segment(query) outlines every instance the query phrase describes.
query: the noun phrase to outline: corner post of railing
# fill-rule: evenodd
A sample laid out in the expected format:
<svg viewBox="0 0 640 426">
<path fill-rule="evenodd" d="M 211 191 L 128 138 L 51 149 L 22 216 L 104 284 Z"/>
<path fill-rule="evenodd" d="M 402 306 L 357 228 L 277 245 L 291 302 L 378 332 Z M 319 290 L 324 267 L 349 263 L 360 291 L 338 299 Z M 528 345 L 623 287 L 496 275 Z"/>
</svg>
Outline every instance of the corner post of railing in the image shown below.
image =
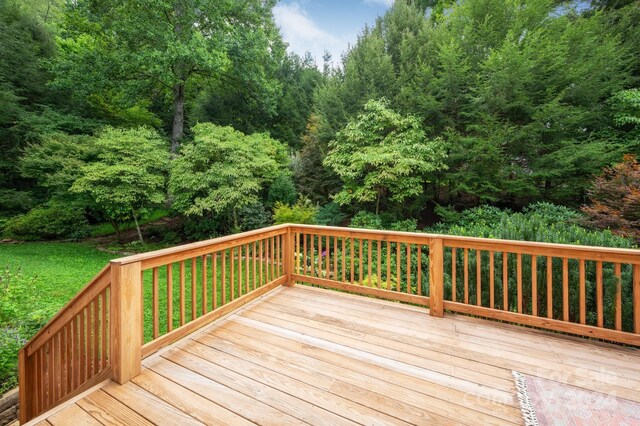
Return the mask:
<svg viewBox="0 0 640 426">
<path fill-rule="evenodd" d="M 33 389 L 33 369 L 27 365 L 27 351 L 25 346 L 18 353 L 19 398 L 19 420 L 20 424 L 26 424 L 32 417 L 32 409 L 31 400 L 34 394 Z"/>
<path fill-rule="evenodd" d="M 443 317 L 444 313 L 443 303 L 444 295 L 444 253 L 443 238 L 432 238 L 429 247 L 429 280 L 430 292 L 429 296 L 430 300 L 430 316 Z"/>
<path fill-rule="evenodd" d="M 286 277 L 285 285 L 289 286 L 293 285 L 292 275 L 293 271 L 294 259 L 294 248 L 292 226 L 290 223 L 287 227 L 287 231 L 284 235 L 283 243 L 284 257 L 284 273 Z"/>
<path fill-rule="evenodd" d="M 111 294 L 110 299 L 111 319 L 110 334 L 111 340 L 110 357 L 112 372 L 112 379 L 120 384 L 126 383 L 141 372 L 141 350 L 143 342 L 142 319 L 142 292 L 143 288 L 141 262 L 121 263 L 117 261 L 111 261 Z"/>
</svg>

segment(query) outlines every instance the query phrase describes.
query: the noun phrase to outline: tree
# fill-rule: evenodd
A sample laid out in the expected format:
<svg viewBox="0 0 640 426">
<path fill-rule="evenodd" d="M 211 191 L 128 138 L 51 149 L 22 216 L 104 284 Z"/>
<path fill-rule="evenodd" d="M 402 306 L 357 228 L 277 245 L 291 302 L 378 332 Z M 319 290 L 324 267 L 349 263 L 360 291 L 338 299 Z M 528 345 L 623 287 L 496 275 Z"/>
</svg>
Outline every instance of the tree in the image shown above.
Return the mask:
<svg viewBox="0 0 640 426">
<path fill-rule="evenodd" d="M 367 203 L 375 201 L 375 211 L 378 215 L 382 198 L 387 197 L 394 202 L 399 203 L 423 193 L 425 184 L 433 173 L 444 168 L 445 153 L 442 141 L 427 139 L 418 119 L 412 116 L 403 116 L 389 108 L 388 103 L 384 101 L 369 101 L 365 106 L 364 112 L 346 126 L 329 145 L 330 150 L 325 159 L 325 163 L 335 171 L 344 183 L 342 190 L 335 195 L 334 200 L 340 204 L 347 204 L 351 202 Z"/>
<path fill-rule="evenodd" d="M 587 224 L 599 228 L 605 228 L 621 235 L 634 238 L 636 241 L 640 241 L 640 165 L 634 155 L 625 155 L 622 162 L 611 167 L 604 169 L 602 174 L 596 178 L 588 194 L 592 204 L 588 206 L 584 206 L 582 210 L 587 216 Z"/>
<path fill-rule="evenodd" d="M 61 56 L 56 67 L 67 72 L 58 74 L 57 86 L 70 89 L 80 86 L 110 102 L 119 102 L 123 95 L 134 94 L 130 107 L 142 99 L 142 93 L 159 93 L 172 99 L 171 150 L 175 153 L 184 134 L 186 97 L 190 91 L 195 92 L 195 86 L 204 79 L 229 82 L 244 87 L 247 92 L 252 92 L 254 87 L 268 84 L 264 68 L 271 60 L 270 54 L 278 51 L 278 35 L 271 13 L 274 0 L 158 0 L 150 2 L 120 0 L 74 2 L 68 15 L 65 37 L 61 42 Z"/>
<path fill-rule="evenodd" d="M 262 191 L 285 169 L 288 159 L 285 146 L 267 135 L 259 133 L 246 135 L 229 127 L 223 127 L 208 123 L 200 123 L 193 128 L 194 139 L 192 143 L 183 146 L 179 157 L 174 160 L 169 183 L 170 191 L 174 198 L 173 206 L 177 211 L 188 216 L 209 216 L 215 213 L 231 213 L 233 217 L 234 227 L 238 228 L 238 209 L 259 202 Z"/>
<path fill-rule="evenodd" d="M 105 128 L 95 141 L 95 146 L 98 151 L 98 160 L 80 168 L 80 175 L 70 188 L 71 192 L 85 194 L 90 197 L 112 225 L 120 238 L 121 225 L 132 218 L 135 223 L 139 239 L 143 241 L 138 218 L 150 207 L 165 202 L 166 175 L 169 163 L 169 152 L 165 142 L 156 132 L 147 128 L 129 129 Z"/>
</svg>

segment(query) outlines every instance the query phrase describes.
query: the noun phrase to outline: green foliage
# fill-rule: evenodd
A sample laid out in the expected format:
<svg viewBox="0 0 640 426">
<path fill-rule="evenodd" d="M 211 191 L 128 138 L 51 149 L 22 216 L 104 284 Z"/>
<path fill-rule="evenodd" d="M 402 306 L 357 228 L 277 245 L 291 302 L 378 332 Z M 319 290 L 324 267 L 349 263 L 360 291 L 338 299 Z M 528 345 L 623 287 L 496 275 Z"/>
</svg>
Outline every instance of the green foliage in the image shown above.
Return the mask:
<svg viewBox="0 0 640 426">
<path fill-rule="evenodd" d="M 265 207 L 262 203 L 256 203 L 254 204 L 245 206 L 239 209 L 238 213 L 240 225 L 240 229 L 243 231 L 247 231 L 266 227 L 271 225 L 271 216 Z"/>
<path fill-rule="evenodd" d="M 285 204 L 293 204 L 296 202 L 298 195 L 293 181 L 289 173 L 280 173 L 275 179 L 269 188 L 266 205 L 272 207 L 278 202 Z"/>
<path fill-rule="evenodd" d="M 257 203 L 263 190 L 274 181 L 284 169 L 287 159 L 286 151 L 284 145 L 264 134 L 245 135 L 229 127 L 222 127 L 209 123 L 200 123 L 193 128 L 194 136 L 193 142 L 183 147 L 180 156 L 174 160 L 169 185 L 174 198 L 173 207 L 179 212 L 188 216 L 204 216 L 223 213 L 232 213 L 234 220 L 234 226 L 238 228 L 237 212 L 239 208 Z"/>
<path fill-rule="evenodd" d="M 630 89 L 618 92 L 612 97 L 612 103 L 614 111 L 614 120 L 616 124 L 621 126 L 629 124 L 634 125 L 640 125 L 640 89 Z"/>
<path fill-rule="evenodd" d="M 615 10 L 576 12 L 568 5 L 559 10 L 556 1 L 540 0 L 498 2 L 491 0 L 420 2 L 399 0 L 370 28 L 365 28 L 356 43 L 343 58 L 343 71 L 334 73 L 318 90 L 316 100 L 319 127 L 317 133 L 322 143 L 336 138 L 340 131 L 355 120 L 369 100 L 384 97 L 389 100 L 389 109 L 417 117 L 432 139 L 441 138 L 447 153 L 447 170 L 432 174 L 424 199 L 459 207 L 499 202 L 519 208 L 535 201 L 580 205 L 592 174 L 625 153 L 638 151 L 638 141 L 631 125 L 617 126 L 614 116 L 625 120 L 636 115 L 635 90 L 623 90 L 634 83 L 640 69 L 638 27 L 640 12 L 636 2 Z M 431 4 L 431 18 L 424 16 L 425 3 Z"/>
<path fill-rule="evenodd" d="M 23 215 L 12 218 L 5 224 L 4 231 L 4 235 L 10 238 L 29 241 L 42 239 L 46 240 L 66 238 L 78 238 L 86 235 L 87 227 L 87 223 L 82 206 L 64 204 L 57 202 L 53 202 L 48 205 L 36 207 Z"/>
<path fill-rule="evenodd" d="M 381 200 L 384 197 L 395 203 L 400 203 L 409 198 L 421 195 L 424 189 L 424 182 L 435 172 L 444 168 L 443 162 L 446 156 L 442 143 L 438 140 L 428 141 L 418 120 L 411 116 L 405 117 L 389 109 L 387 101 L 369 101 L 364 108 L 364 112 L 337 134 L 336 140 L 330 143 L 330 150 L 324 162 L 336 172 L 343 182 L 343 188 L 334 197 L 335 201 L 340 204 L 375 202 L 375 210 L 378 214 Z"/>
<path fill-rule="evenodd" d="M 136 222 L 147 209 L 162 204 L 165 199 L 165 187 L 166 175 L 169 163 L 169 153 L 166 144 L 155 131 L 146 128 L 132 129 L 107 128 L 94 140 L 98 154 L 98 160 L 81 167 L 79 176 L 70 188 L 71 192 L 85 194 L 93 200 L 97 206 L 118 232 L 122 224 L 132 219 Z"/>
<path fill-rule="evenodd" d="M 314 224 L 318 210 L 319 209 L 308 200 L 300 198 L 294 205 L 283 204 L 279 202 L 275 204 L 273 219 L 275 225 L 287 223 L 300 224 Z"/>
<path fill-rule="evenodd" d="M 315 222 L 320 225 L 333 226 L 340 226 L 344 224 L 348 217 L 348 215 L 342 211 L 340 205 L 334 202 L 330 202 L 320 207 L 316 216 Z"/>
<path fill-rule="evenodd" d="M 49 310 L 41 308 L 43 295 L 37 289 L 38 282 L 36 278 L 26 278 L 20 269 L 13 270 L 8 267 L 3 267 L 0 271 L 0 394 L 4 393 L 17 385 L 17 352 L 27 341 L 34 334 L 45 324 L 51 313 Z"/>
<path fill-rule="evenodd" d="M 351 220 L 349 226 L 354 228 L 377 229 L 384 229 L 383 227 L 381 218 L 377 215 L 367 211 L 358 211 Z"/>
</svg>

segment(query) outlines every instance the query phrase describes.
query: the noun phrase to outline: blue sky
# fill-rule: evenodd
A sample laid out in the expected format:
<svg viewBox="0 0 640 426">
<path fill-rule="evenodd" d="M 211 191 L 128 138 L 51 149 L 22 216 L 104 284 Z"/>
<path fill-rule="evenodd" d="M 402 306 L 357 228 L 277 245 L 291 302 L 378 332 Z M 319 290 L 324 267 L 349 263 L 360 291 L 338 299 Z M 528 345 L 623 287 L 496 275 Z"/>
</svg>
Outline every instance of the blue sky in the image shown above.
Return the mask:
<svg viewBox="0 0 640 426">
<path fill-rule="evenodd" d="M 289 50 L 301 55 L 308 51 L 315 57 L 318 66 L 322 66 L 322 56 L 325 49 L 333 54 L 334 64 L 339 60 L 341 53 L 347 49 L 348 45 L 354 43 L 365 24 L 375 22 L 376 17 L 381 16 L 393 2 L 392 0 L 280 0 L 273 11 L 274 17 L 284 39 L 289 45 Z"/>
</svg>

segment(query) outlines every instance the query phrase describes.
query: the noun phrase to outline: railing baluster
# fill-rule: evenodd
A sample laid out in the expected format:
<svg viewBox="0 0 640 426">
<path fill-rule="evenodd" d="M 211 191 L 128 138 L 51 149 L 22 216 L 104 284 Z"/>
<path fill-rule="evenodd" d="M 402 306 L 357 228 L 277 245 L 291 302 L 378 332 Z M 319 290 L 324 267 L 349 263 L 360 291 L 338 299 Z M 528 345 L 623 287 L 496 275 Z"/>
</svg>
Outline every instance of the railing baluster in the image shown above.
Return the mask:
<svg viewBox="0 0 640 426">
<path fill-rule="evenodd" d="M 363 256 L 363 239 L 359 239 L 358 241 L 359 253 L 358 263 L 359 267 L 359 284 L 363 286 L 363 265 L 364 261 Z"/>
<path fill-rule="evenodd" d="M 212 308 L 213 310 L 217 309 L 218 305 L 217 298 L 218 300 L 218 289 L 217 270 L 218 256 L 218 252 L 213 252 L 211 256 L 212 258 Z M 255 256 L 254 258 L 254 269 L 255 267 Z M 255 280 L 254 282 L 254 288 L 255 286 Z M 254 274 L 255 276 L 255 271 Z"/>
<path fill-rule="evenodd" d="M 585 260 L 580 258 L 579 263 L 579 318 L 581 324 L 586 324 L 586 294 L 585 271 Z"/>
<path fill-rule="evenodd" d="M 402 251 L 401 243 L 397 241 L 396 246 L 396 291 L 399 292 L 401 291 L 400 284 L 401 286 L 401 249 Z"/>
<path fill-rule="evenodd" d="M 509 291 L 508 268 L 508 252 L 504 251 L 502 253 L 502 276 L 503 298 L 503 311 L 510 311 L 509 300 Z"/>
<path fill-rule="evenodd" d="M 337 280 L 338 272 L 338 237 L 334 237 L 333 240 L 333 273 L 332 277 Z"/>
<path fill-rule="evenodd" d="M 318 241 L 318 250 L 317 255 L 318 259 L 317 272 L 318 277 L 322 277 L 323 264 L 322 259 L 323 261 L 322 248 L 322 235 L 318 235 L 317 237 Z"/>
<path fill-rule="evenodd" d="M 523 299 L 522 276 L 522 254 L 518 252 L 517 257 L 517 305 L 518 313 L 523 313 Z"/>
<path fill-rule="evenodd" d="M 153 339 L 157 338 L 159 334 L 159 307 L 158 272 L 158 268 L 153 268 L 152 277 L 152 319 L 153 325 L 152 329 L 153 335 Z"/>
<path fill-rule="evenodd" d="M 250 249 L 249 244 L 246 244 L 245 247 L 245 293 L 247 294 L 251 291 L 250 288 Z"/>
<path fill-rule="evenodd" d="M 464 280 L 464 303 L 467 304 L 469 303 L 469 290 L 468 257 L 468 249 L 466 248 L 465 247 L 464 252 L 463 268 Z"/>
<path fill-rule="evenodd" d="M 371 287 L 372 283 L 372 246 L 370 238 L 367 243 L 368 261 L 368 286 Z"/>
<path fill-rule="evenodd" d="M 196 317 L 196 288 L 197 284 L 196 280 L 197 278 L 197 270 L 196 257 L 191 258 L 191 277 L 190 275 L 191 281 L 191 320 L 194 320 Z"/>
<path fill-rule="evenodd" d="M 481 264 L 482 254 L 481 250 L 476 249 L 476 306 L 482 306 L 482 276 L 481 271 L 482 273 Z"/>
<path fill-rule="evenodd" d="M 553 281 L 552 270 L 553 266 L 552 257 L 548 256 L 547 255 L 546 260 L 547 269 L 546 267 L 547 275 L 547 316 L 550 320 L 553 318 Z"/>
<path fill-rule="evenodd" d="M 171 332 L 173 329 L 173 294 L 172 271 L 172 264 L 170 263 L 166 265 L 167 285 L 167 332 Z"/>
<path fill-rule="evenodd" d="M 451 273 L 452 281 L 452 301 L 456 303 L 457 297 L 457 257 L 456 248 L 452 247 L 451 249 L 452 269 L 452 275 Z"/>
<path fill-rule="evenodd" d="M 568 258 L 562 258 L 563 278 L 563 319 L 565 322 L 569 321 L 569 293 L 568 262 Z"/>
<path fill-rule="evenodd" d="M 181 261 L 179 265 L 179 288 L 180 310 L 180 326 L 185 324 L 185 267 L 185 262 Z"/>
<path fill-rule="evenodd" d="M 633 275 L 632 291 L 633 297 L 634 326 L 634 330 L 636 334 L 640 334 L 640 264 L 634 264 L 632 273 Z"/>
<path fill-rule="evenodd" d="M 341 247 L 342 245 L 341 253 L 341 257 L 342 277 L 342 282 L 346 282 L 346 253 L 347 255 L 346 246 L 346 242 L 345 237 L 341 238 Z"/>
<path fill-rule="evenodd" d="M 602 261 L 596 261 L 596 294 L 597 326 L 599 327 L 603 327 L 604 320 L 603 319 L 603 266 Z"/>
<path fill-rule="evenodd" d="M 241 297 L 243 294 L 243 265 L 242 261 L 243 255 L 243 246 L 241 245 L 237 247 L 238 253 L 238 272 L 237 274 L 238 278 L 237 291 L 238 297 Z"/>
<path fill-rule="evenodd" d="M 307 263 L 307 255 L 308 251 L 307 244 L 307 233 L 303 234 L 303 254 L 302 258 L 303 266 L 303 275 L 307 275 L 308 268 Z"/>
<path fill-rule="evenodd" d="M 421 255 L 422 257 L 422 245 L 418 243 L 417 248 L 417 294 L 422 296 L 424 292 L 422 286 L 422 260 Z"/>
<path fill-rule="evenodd" d="M 377 288 L 381 288 L 382 276 L 381 267 L 382 259 L 382 255 L 381 246 L 382 248 L 381 240 L 377 240 L 377 267 L 376 271 L 377 277 Z"/>
<path fill-rule="evenodd" d="M 534 254 L 531 258 L 531 270 L 532 300 L 531 304 L 532 308 L 532 316 L 538 316 L 538 304 L 537 281 L 537 258 Z"/>
<path fill-rule="evenodd" d="M 206 314 L 208 310 L 207 301 L 208 303 L 207 287 L 208 289 L 207 276 L 207 254 L 201 256 L 202 262 L 202 269 L 201 273 L 202 279 L 202 298 L 201 303 L 202 311 L 202 315 Z"/>
<path fill-rule="evenodd" d="M 236 251 L 235 247 L 231 247 L 229 251 L 230 251 L 230 257 L 229 261 L 230 265 L 230 283 L 229 288 L 230 286 L 230 301 L 235 300 L 235 263 L 235 251 Z M 267 280 L 268 278 L 268 271 L 267 273 Z M 267 267 L 268 269 L 268 262 Z M 268 257 L 268 252 L 267 255 Z"/>
<path fill-rule="evenodd" d="M 621 264 L 617 262 L 614 265 L 614 274 L 616 279 L 615 290 L 615 330 L 620 331 L 622 328 L 622 293 L 621 270 Z"/>
</svg>

